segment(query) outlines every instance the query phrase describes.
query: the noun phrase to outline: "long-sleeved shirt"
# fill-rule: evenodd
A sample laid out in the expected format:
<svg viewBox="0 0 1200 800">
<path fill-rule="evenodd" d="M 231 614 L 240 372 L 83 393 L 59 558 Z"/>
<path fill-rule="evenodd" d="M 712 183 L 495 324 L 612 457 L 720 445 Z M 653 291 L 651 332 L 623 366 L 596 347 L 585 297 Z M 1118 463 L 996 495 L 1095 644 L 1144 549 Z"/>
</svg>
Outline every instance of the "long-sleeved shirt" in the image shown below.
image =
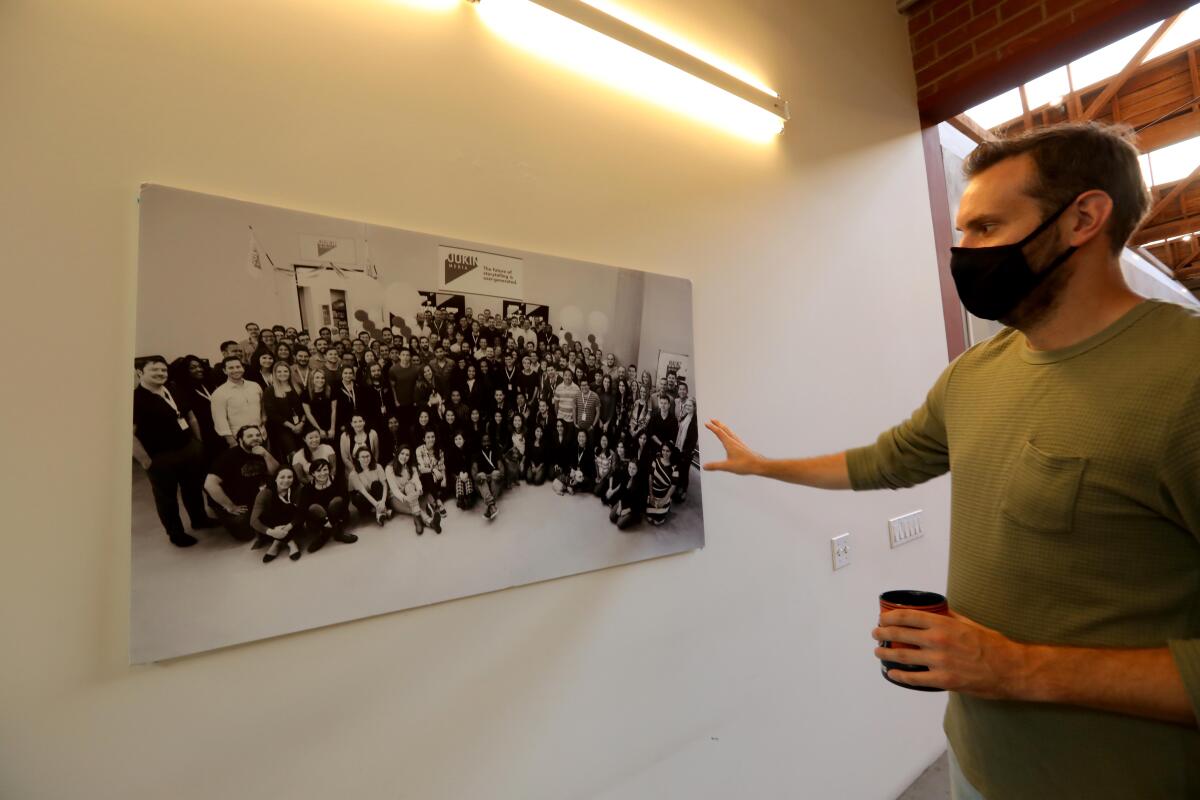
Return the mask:
<svg viewBox="0 0 1200 800">
<path fill-rule="evenodd" d="M 212 393 L 211 410 L 216 434 L 223 436 L 234 436 L 243 425 L 261 425 L 264 420 L 262 408 L 262 386 L 250 380 L 243 380 L 239 386 L 228 380 Z"/>
<path fill-rule="evenodd" d="M 903 488 L 952 472 L 948 599 L 952 610 L 1019 642 L 1097 648 L 1168 648 L 1200 720 L 1200 360 L 1200 314 L 1176 305 L 1147 300 L 1095 336 L 1058 351 L 1034 351 L 1021 333 L 1009 328 L 963 354 L 942 373 L 921 408 L 870 446 L 846 452 L 854 489 Z M 988 798 L 1175 798 L 1200 796 L 1200 730 L 1131 716 L 1056 704 L 987 700 L 953 692 L 948 703 L 944 727 L 966 778 Z"/>
</svg>

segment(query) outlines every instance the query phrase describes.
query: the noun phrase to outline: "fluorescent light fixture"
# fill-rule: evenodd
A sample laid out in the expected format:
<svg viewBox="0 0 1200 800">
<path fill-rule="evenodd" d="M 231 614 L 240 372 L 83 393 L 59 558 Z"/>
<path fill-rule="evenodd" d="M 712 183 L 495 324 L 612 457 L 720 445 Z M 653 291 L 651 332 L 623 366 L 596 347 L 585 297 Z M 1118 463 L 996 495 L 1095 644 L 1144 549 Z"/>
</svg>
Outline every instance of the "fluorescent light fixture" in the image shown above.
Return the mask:
<svg viewBox="0 0 1200 800">
<path fill-rule="evenodd" d="M 789 114 L 787 102 L 757 80 L 715 63 L 715 59 L 694 47 L 664 33 L 601 0 L 472 0 L 489 28 L 509 42 L 592 79 L 758 143 L 770 141 L 781 132 Z"/>
</svg>

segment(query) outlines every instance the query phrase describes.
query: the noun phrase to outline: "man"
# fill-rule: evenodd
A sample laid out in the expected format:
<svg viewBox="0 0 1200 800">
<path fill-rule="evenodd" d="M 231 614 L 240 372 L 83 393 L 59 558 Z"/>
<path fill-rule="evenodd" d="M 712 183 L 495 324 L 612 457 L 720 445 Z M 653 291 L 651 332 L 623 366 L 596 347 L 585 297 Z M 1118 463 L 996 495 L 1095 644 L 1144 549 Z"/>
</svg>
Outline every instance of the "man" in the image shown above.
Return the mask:
<svg viewBox="0 0 1200 800">
<path fill-rule="evenodd" d="M 230 356 L 223 359 L 222 367 L 227 380 L 212 393 L 211 408 L 215 432 L 222 437 L 231 448 L 237 444 L 235 432 L 246 425 L 262 425 L 266 422 L 263 414 L 262 389 L 258 383 L 244 380 L 244 365 L 239 357 Z"/>
<path fill-rule="evenodd" d="M 340 382 L 340 377 L 341 361 L 336 349 L 328 349 L 324 354 L 324 361 L 320 368 L 325 372 L 326 385 L 330 387 L 336 387 Z"/>
<path fill-rule="evenodd" d="M 520 371 L 516 364 L 515 356 L 511 353 L 506 353 L 504 356 L 502 369 L 499 379 L 498 387 L 503 388 L 506 394 L 510 397 L 514 397 L 520 384 Z"/>
<path fill-rule="evenodd" d="M 666 379 L 666 393 L 671 396 L 673 402 L 678 396 L 678 386 L 679 386 L 677 374 L 674 372 L 669 372 Z"/>
<path fill-rule="evenodd" d="M 306 398 L 313 370 L 310 364 L 310 352 L 306 346 L 297 346 L 294 355 L 294 363 L 291 367 L 290 378 L 293 388 L 301 398 Z"/>
<path fill-rule="evenodd" d="M 577 410 L 581 397 L 581 392 L 578 386 L 573 381 L 572 373 L 568 371 L 563 373 L 561 382 L 553 391 L 554 405 L 557 418 L 564 421 L 567 428 L 567 433 L 573 440 L 574 434 L 574 425 L 577 418 Z"/>
<path fill-rule="evenodd" d="M 155 355 L 145 360 L 141 367 L 139 384 L 133 391 L 133 453 L 136 460 L 145 469 L 151 485 L 157 514 L 171 543 L 179 547 L 189 547 L 198 541 L 185 531 L 179 514 L 177 494 L 181 495 L 193 530 L 208 528 L 218 523 L 205 512 L 202 490 L 205 476 L 199 423 L 184 394 L 175 394 L 167 386 L 168 366 L 164 357 Z"/>
<path fill-rule="evenodd" d="M 1200 784 L 1200 489 L 1200 316 L 1180 306 L 1146 300 L 1129 290 L 1121 274 L 1119 253 L 1149 206 L 1136 151 L 1119 130 L 1093 124 L 1058 126 L 979 146 L 965 162 L 966 186 L 956 218 L 964 239 L 952 252 L 951 270 L 966 309 L 1010 326 L 963 354 L 943 372 L 920 409 L 872 445 L 814 459 L 780 460 L 762 458 L 717 420 L 707 424 L 726 448 L 726 460 L 706 467 L 830 489 L 902 488 L 953 471 L 948 595 L 952 617 L 904 610 L 882 614 L 874 639 L 917 645 L 921 649 L 878 648 L 882 660 L 929 667 L 921 672 L 888 671 L 893 682 L 951 690 L 945 721 L 955 782 L 989 798 L 1176 798 L 1195 795 Z"/>
<path fill-rule="evenodd" d="M 393 390 L 393 395 L 396 405 L 398 419 L 402 430 L 409 430 L 416 423 L 415 398 L 415 387 L 420 375 L 420 369 L 412 363 L 412 353 L 407 347 L 400 350 L 398 363 L 392 366 L 388 373 L 388 378 Z"/>
<path fill-rule="evenodd" d="M 319 338 L 327 339 L 328 342 L 332 337 L 332 331 L 330 327 L 326 326 L 319 327 L 318 334 Z"/>
<path fill-rule="evenodd" d="M 216 510 L 221 523 L 235 540 L 246 542 L 257 538 L 250 524 L 251 514 L 258 491 L 278 470 L 280 465 L 263 446 L 262 430 L 258 425 L 248 424 L 238 429 L 236 436 L 237 445 L 222 453 L 213 464 L 204 482 L 204 487 L 216 505 Z M 258 537 L 253 549 L 267 545 L 264 537 Z"/>
<path fill-rule="evenodd" d="M 453 411 L 455 415 L 457 425 L 462 425 L 468 420 L 470 408 L 463 401 L 462 394 L 460 388 L 452 388 L 450 392 L 449 399 L 444 405 L 446 411 Z"/>
<path fill-rule="evenodd" d="M 430 336 L 436 336 L 438 340 L 442 339 L 446 334 L 449 329 L 449 324 L 446 319 L 444 310 L 439 308 L 429 324 L 430 332 Z"/>
<path fill-rule="evenodd" d="M 220 348 L 221 359 L 230 356 L 236 356 L 241 359 L 245 356 L 239 343 L 233 340 L 226 340 L 221 343 Z"/>
<path fill-rule="evenodd" d="M 319 337 L 313 344 L 313 348 L 316 352 L 317 366 L 323 364 L 326 352 L 329 350 L 330 344 L 329 340 L 325 337 Z"/>
<path fill-rule="evenodd" d="M 257 350 L 260 342 L 260 328 L 255 322 L 247 322 L 244 328 L 248 337 L 238 343 L 241 350 L 241 356 L 244 357 L 251 355 Z"/>
<path fill-rule="evenodd" d="M 695 414 L 695 404 L 693 400 L 683 397 L 678 401 L 682 404 L 676 416 L 678 420 L 676 438 L 672 443 L 674 450 L 678 455 L 678 478 L 675 499 L 680 504 L 685 503 L 690 485 L 690 473 L 698 439 L 698 421 Z M 686 384 L 680 384 L 681 389 L 686 389 Z"/>
<path fill-rule="evenodd" d="M 312 343 L 310 335 L 307 330 L 301 330 L 297 336 L 297 341 L 300 346 L 311 349 Z"/>
<path fill-rule="evenodd" d="M 356 367 L 362 368 L 361 367 L 364 361 L 364 355 L 367 349 L 366 344 L 360 339 L 356 339 L 351 344 L 351 352 L 356 363 Z"/>
<path fill-rule="evenodd" d="M 646 429 L 652 449 L 656 454 L 663 445 L 670 445 L 674 447 L 678 432 L 679 423 L 673 412 L 672 405 L 672 400 L 667 394 L 660 394 L 657 398 L 658 409 L 651 416 Z"/>
<path fill-rule="evenodd" d="M 590 389 L 590 383 L 586 378 L 579 381 L 579 395 L 576 405 L 575 425 L 578 431 L 582 431 L 588 434 L 589 444 L 594 443 L 592 439 L 593 429 L 598 419 L 600 407 L 599 395 Z"/>
<path fill-rule="evenodd" d="M 455 367 L 454 363 L 447 358 L 445 347 L 439 345 L 435 350 L 435 359 L 431 364 L 438 386 L 439 391 L 444 395 L 447 393 L 449 387 L 454 381 L 454 375 Z"/>
<path fill-rule="evenodd" d="M 362 388 L 361 408 L 369 428 L 376 431 L 381 431 L 385 429 L 388 417 L 397 414 L 397 406 L 393 389 L 384 376 L 382 365 L 376 362 L 367 366 L 367 382 Z"/>
<path fill-rule="evenodd" d="M 689 399 L 689 390 L 687 382 L 679 382 L 677 388 L 677 395 L 673 403 L 674 411 L 676 418 L 682 421 L 684 414 L 684 407 Z"/>
<path fill-rule="evenodd" d="M 610 352 L 605 358 L 604 373 L 610 377 L 615 388 L 617 380 L 624 375 L 624 370 L 618 364 L 615 354 Z"/>
</svg>

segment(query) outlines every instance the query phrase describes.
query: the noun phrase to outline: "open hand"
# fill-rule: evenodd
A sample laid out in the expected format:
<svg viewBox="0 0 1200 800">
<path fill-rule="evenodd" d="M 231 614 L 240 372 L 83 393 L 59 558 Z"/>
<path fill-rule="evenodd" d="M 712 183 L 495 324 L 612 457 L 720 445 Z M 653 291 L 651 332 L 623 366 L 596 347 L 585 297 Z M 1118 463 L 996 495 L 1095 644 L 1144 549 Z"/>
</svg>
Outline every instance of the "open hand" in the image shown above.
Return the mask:
<svg viewBox="0 0 1200 800">
<path fill-rule="evenodd" d="M 704 464 L 703 469 L 713 471 L 724 471 L 741 475 L 754 474 L 762 460 L 762 456 L 752 450 L 735 434 L 726 426 L 718 420 L 711 420 L 706 423 L 706 428 L 714 433 L 726 451 L 726 460 Z"/>
</svg>

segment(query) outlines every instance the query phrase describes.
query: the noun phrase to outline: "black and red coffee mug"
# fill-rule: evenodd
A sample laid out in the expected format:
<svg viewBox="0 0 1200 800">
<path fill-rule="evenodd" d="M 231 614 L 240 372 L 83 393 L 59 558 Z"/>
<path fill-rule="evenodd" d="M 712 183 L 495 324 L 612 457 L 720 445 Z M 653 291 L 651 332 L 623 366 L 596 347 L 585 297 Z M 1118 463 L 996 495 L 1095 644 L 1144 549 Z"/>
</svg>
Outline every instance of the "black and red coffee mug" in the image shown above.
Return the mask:
<svg viewBox="0 0 1200 800">
<path fill-rule="evenodd" d="M 949 616 L 948 602 L 942 594 L 918 590 L 892 590 L 882 593 L 879 598 L 881 613 L 894 610 L 907 609 Z M 928 667 L 921 665 L 911 665 L 888 661 L 882 661 L 881 673 L 888 682 L 898 686 L 919 691 L 945 691 L 941 688 L 908 685 L 895 681 L 888 677 L 887 672 L 892 669 L 908 672 L 921 672 L 928 671 Z M 892 649 L 911 649 L 920 650 L 918 646 L 900 642 L 880 641 L 879 646 Z"/>
</svg>

